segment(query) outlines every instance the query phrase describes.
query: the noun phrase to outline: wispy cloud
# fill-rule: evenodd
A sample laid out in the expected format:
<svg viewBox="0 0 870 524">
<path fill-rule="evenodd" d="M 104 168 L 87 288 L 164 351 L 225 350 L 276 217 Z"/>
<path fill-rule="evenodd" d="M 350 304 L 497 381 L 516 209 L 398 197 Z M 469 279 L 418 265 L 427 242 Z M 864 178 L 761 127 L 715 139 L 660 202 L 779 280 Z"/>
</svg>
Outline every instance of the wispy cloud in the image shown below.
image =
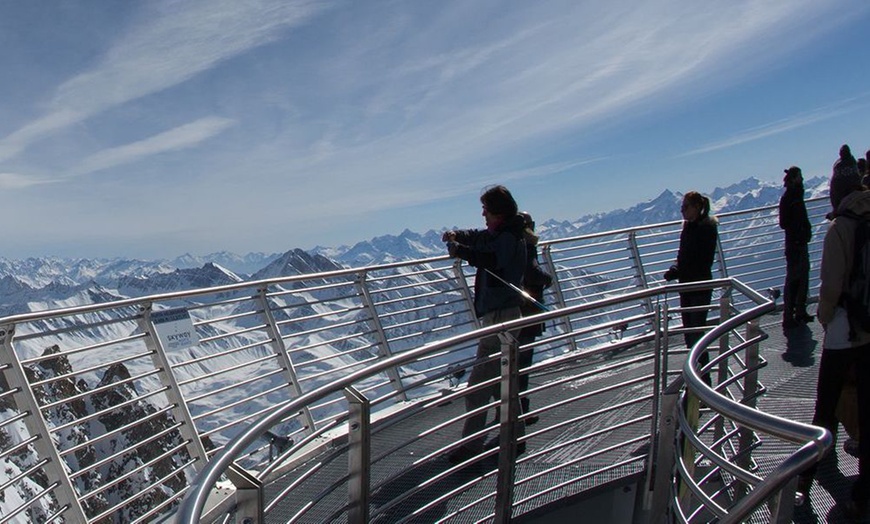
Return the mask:
<svg viewBox="0 0 870 524">
<path fill-rule="evenodd" d="M 0 189 L 20 189 L 38 185 L 56 182 L 56 180 L 52 179 L 30 176 L 14 173 L 6 173 L 0 172 Z"/>
<path fill-rule="evenodd" d="M 32 143 L 52 133 L 119 105 L 179 84 L 228 59 L 278 39 L 287 27 L 302 24 L 332 3 L 312 0 L 266 0 L 239 2 L 232 0 L 200 0 L 173 4 L 178 11 L 160 16 L 147 12 L 143 14 L 141 23 L 123 36 L 94 68 L 71 79 L 59 87 L 47 114 L 28 124 L 0 141 L 0 162 L 18 154 Z"/>
<path fill-rule="evenodd" d="M 697 155 L 730 148 L 743 144 L 770 137 L 814 124 L 826 120 L 853 113 L 857 110 L 870 104 L 866 103 L 856 104 L 857 98 L 850 99 L 808 112 L 802 113 L 791 117 L 754 127 L 722 140 L 710 143 L 700 147 L 675 156 L 675 158 L 680 158 Z"/>
<path fill-rule="evenodd" d="M 195 121 L 137 142 L 114 148 L 103 150 L 85 159 L 78 168 L 73 171 L 71 175 L 85 174 L 126 164 L 157 154 L 170 151 L 176 151 L 194 146 L 222 132 L 236 123 L 230 119 L 214 117 L 210 117 Z"/>
<path fill-rule="evenodd" d="M 369 25 L 364 23 L 348 29 L 359 46 L 332 58 L 330 90 L 322 94 L 327 103 L 318 108 L 317 121 L 332 124 L 312 126 L 325 132 L 309 131 L 304 142 L 314 146 L 294 152 L 296 157 L 321 162 L 343 158 L 370 159 L 376 165 L 384 164 L 384 169 L 372 170 L 374 176 L 391 177 L 392 165 L 407 176 L 407 152 L 412 150 L 419 165 L 444 166 L 534 148 L 549 137 L 566 132 L 577 134 L 632 117 L 632 111 L 655 104 L 661 110 L 739 81 L 757 64 L 772 60 L 799 43 L 799 38 L 776 38 L 777 34 L 799 25 L 807 31 L 791 31 L 809 39 L 815 31 L 806 24 L 831 7 L 808 0 L 788 4 L 737 2 L 701 9 L 679 2 L 661 0 L 639 5 L 629 2 L 571 4 L 559 17 L 531 5 L 510 17 L 494 17 L 481 27 L 481 19 L 467 19 L 467 8 L 461 4 L 446 4 L 445 11 L 425 28 L 401 15 L 387 39 L 380 33 L 372 42 L 362 33 Z M 348 102 L 367 109 L 364 114 L 348 118 Z M 757 43 L 764 41 L 765 53 L 757 53 Z M 454 170 L 456 177 L 466 176 L 465 172 Z"/>
<path fill-rule="evenodd" d="M 23 175 L 47 175 L 76 183 L 17 192 L 31 200 L 7 193 L 0 213 L 24 217 L 38 201 L 47 210 L 42 219 L 68 205 L 63 218 L 50 221 L 68 231 L 110 229 L 113 209 L 139 206 L 142 191 L 159 191 L 149 158 L 172 152 L 173 183 L 202 197 L 189 200 L 186 190 L 164 195 L 149 206 L 166 206 L 169 227 L 182 217 L 193 231 L 262 231 L 263 225 L 308 224 L 295 230 L 293 243 L 327 233 L 321 222 L 332 220 L 334 235 L 376 228 L 391 219 L 409 226 L 424 219 L 407 209 L 447 207 L 494 181 L 537 190 L 556 179 L 571 186 L 552 195 L 556 215 L 568 216 L 580 207 L 603 209 L 595 194 L 633 195 L 637 179 L 660 180 L 675 171 L 660 151 L 695 147 L 668 142 L 674 128 L 686 125 L 684 107 L 722 101 L 717 94 L 741 83 L 752 97 L 764 82 L 742 83 L 750 75 L 770 75 L 772 63 L 788 72 L 817 67 L 800 52 L 835 28 L 854 31 L 870 10 L 867 0 L 792 0 L 788 2 L 648 0 L 575 1 L 549 0 L 510 3 L 456 0 L 417 2 L 330 0 L 164 0 L 119 4 L 111 3 L 120 26 L 95 25 L 86 34 L 64 35 L 36 51 L 67 58 L 59 68 L 37 61 L 21 70 L 21 81 L 7 84 L 23 107 L 4 107 L 0 148 L 0 188 L 23 188 L 51 181 Z M 845 107 L 831 106 L 751 129 L 719 141 L 708 127 L 694 139 L 703 146 L 683 155 L 698 154 L 768 137 L 843 114 Z M 24 47 L 0 54 L 0 61 L 34 53 L 34 43 L 25 36 L 12 41 Z M 621 164 L 620 150 L 654 155 L 646 167 Z M 734 107 L 740 129 L 755 125 L 748 105 Z M 662 126 L 655 141 L 639 135 L 641 121 Z M 232 200 L 240 210 L 258 210 L 229 216 L 212 203 Z M 65 55 L 50 47 L 71 39 L 82 44 Z M 41 30 L 58 35 L 69 28 L 50 19 Z M 821 54 L 844 44 L 828 39 L 815 49 Z M 628 171 L 624 178 L 605 180 L 598 173 Z M 135 176 L 136 185 L 117 182 L 113 174 Z M 812 100 L 832 100 L 822 84 Z M 80 209 L 87 209 L 91 221 L 82 226 Z M 585 165 L 607 157 L 600 170 Z M 769 109 L 788 115 L 785 102 Z M 597 193 L 583 186 L 595 177 Z M 39 229 L 34 222 L 29 238 L 38 238 Z M 0 16 L 13 9 L 0 2 Z M 100 177 L 74 177 L 97 171 Z"/>
</svg>

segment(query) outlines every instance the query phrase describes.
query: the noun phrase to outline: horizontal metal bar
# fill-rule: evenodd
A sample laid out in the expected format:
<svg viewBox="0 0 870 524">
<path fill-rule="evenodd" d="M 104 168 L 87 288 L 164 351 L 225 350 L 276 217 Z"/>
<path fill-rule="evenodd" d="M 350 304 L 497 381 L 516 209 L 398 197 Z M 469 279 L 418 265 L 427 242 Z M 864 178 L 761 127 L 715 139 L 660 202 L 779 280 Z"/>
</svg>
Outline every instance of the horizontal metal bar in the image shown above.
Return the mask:
<svg viewBox="0 0 870 524">
<path fill-rule="evenodd" d="M 71 474 L 71 478 L 77 478 L 111 463 L 137 449 L 169 434 L 176 431 L 183 425 L 180 421 L 176 423 L 163 429 L 163 430 L 144 439 L 120 450 L 98 461 L 91 464 L 87 467 Z M 126 474 L 107 483 L 102 484 L 93 490 L 80 497 L 79 501 L 85 501 L 105 491 L 111 487 L 119 483 L 136 471 L 141 470 L 141 467 Z"/>
<path fill-rule="evenodd" d="M 45 410 L 54 408 L 106 391 L 108 391 L 122 385 L 130 384 L 148 377 L 158 374 L 161 370 L 150 370 L 143 373 L 102 386 L 97 387 L 47 404 L 40 405 L 40 410 Z"/>
<path fill-rule="evenodd" d="M 248 395 L 234 402 L 220 406 L 212 410 L 201 413 L 193 417 L 194 421 L 198 421 L 229 409 L 237 407 L 259 398 L 265 397 L 269 394 L 279 391 L 287 387 L 287 384 L 280 384 L 269 389 L 258 392 L 253 395 Z"/>
<path fill-rule="evenodd" d="M 167 385 L 157 390 L 140 395 L 136 397 L 101 410 L 64 424 L 49 429 L 54 433 L 58 433 L 82 423 L 102 416 L 124 407 L 127 407 L 148 398 L 165 392 L 169 389 Z"/>
<path fill-rule="evenodd" d="M 55 482 L 45 488 L 41 491 L 33 494 L 33 497 L 23 503 L 10 511 L 0 519 L 0 523 L 13 522 L 19 522 L 17 519 L 18 515 L 33 504 L 49 494 L 55 488 L 59 486 L 59 483 Z"/>
<path fill-rule="evenodd" d="M 96 437 L 92 437 L 88 440 L 69 448 L 63 450 L 59 453 L 63 457 L 94 445 L 96 443 L 123 433 L 139 425 L 143 422 L 149 421 L 169 413 L 175 407 L 170 405 L 159 408 L 154 412 L 147 415 L 141 418 L 102 434 Z M 74 471 L 71 474 L 72 477 L 78 476 Z"/>
<path fill-rule="evenodd" d="M 199 357 L 172 364 L 171 369 L 178 369 L 207 361 L 229 356 L 244 351 L 264 346 L 272 342 L 272 340 L 263 340 L 240 346 L 233 347 L 213 353 L 205 354 Z M 202 375 L 183 381 L 178 382 L 182 385 L 200 380 L 206 376 L 213 376 L 211 375 Z"/>
<path fill-rule="evenodd" d="M 222 387 L 207 391 L 199 395 L 186 397 L 186 402 L 189 404 L 193 404 L 208 397 L 212 396 L 246 386 L 248 385 L 275 375 L 281 374 L 285 371 L 282 369 L 277 369 L 261 374 L 236 382 L 228 384 Z"/>
<path fill-rule="evenodd" d="M 24 359 L 20 361 L 22 365 L 28 365 L 37 364 L 43 361 L 66 357 L 77 354 L 91 351 L 96 349 L 105 348 L 124 343 L 145 338 L 147 336 L 144 332 L 124 337 L 77 348 L 69 349 L 60 352 L 47 355 L 42 355 L 29 359 Z"/>
<path fill-rule="evenodd" d="M 185 386 L 205 380 L 203 379 L 211 378 L 247 367 L 253 366 L 271 360 L 277 360 L 278 356 L 274 354 L 268 354 L 261 357 L 240 363 L 208 373 L 197 376 L 185 381 L 179 381 L 179 386 Z M 233 353 L 248 349 L 252 349 L 250 348 L 236 348 Z M 251 347 L 259 347 L 263 344 L 257 344 Z"/>
<path fill-rule="evenodd" d="M 136 360 L 148 358 L 154 353 L 147 350 L 144 352 L 131 355 L 128 357 L 109 362 L 104 362 L 64 374 L 53 376 L 47 379 L 41 381 L 37 381 L 30 384 L 31 389 L 51 384 L 61 380 L 68 380 L 74 377 L 104 369 L 115 364 L 119 364 Z"/>
</svg>

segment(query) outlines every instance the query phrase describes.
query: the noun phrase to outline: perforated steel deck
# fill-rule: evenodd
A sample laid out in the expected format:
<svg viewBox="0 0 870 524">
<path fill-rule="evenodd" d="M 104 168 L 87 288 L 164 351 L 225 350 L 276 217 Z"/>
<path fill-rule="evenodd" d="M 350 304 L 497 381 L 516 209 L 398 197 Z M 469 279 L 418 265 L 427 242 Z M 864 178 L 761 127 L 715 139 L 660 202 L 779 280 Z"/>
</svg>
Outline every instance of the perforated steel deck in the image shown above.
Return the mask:
<svg viewBox="0 0 870 524">
<path fill-rule="evenodd" d="M 460 415 L 465 405 L 458 401 L 431 408 L 424 417 L 411 417 L 377 434 L 372 440 L 372 458 L 384 456 L 372 474 L 372 522 L 392 523 L 405 519 L 409 522 L 436 522 L 458 508 L 472 503 L 486 492 L 494 489 L 492 478 L 474 488 L 460 491 L 424 513 L 413 515 L 422 504 L 456 489 L 494 467 L 494 460 L 484 463 L 483 467 L 464 470 L 449 476 L 416 494 L 401 504 L 383 511 L 383 504 L 399 493 L 407 492 L 450 468 L 450 463 L 442 457 L 424 461 L 399 476 L 404 466 L 457 439 L 456 428 L 434 434 L 428 438 L 397 448 L 397 444 L 435 424 Z M 762 319 L 762 328 L 771 337 L 761 344 L 761 353 L 769 364 L 760 371 L 760 379 L 768 391 L 758 400 L 759 409 L 787 418 L 810 422 L 812 417 L 818 366 L 821 351 L 822 331 L 817 322 L 784 334 L 780 327 L 778 313 Z M 857 473 L 857 460 L 841 450 L 845 433 L 841 428 L 836 463 L 822 464 L 812 489 L 809 503 L 795 509 L 794 523 L 846 523 L 841 506 L 848 498 L 849 489 Z M 605 486 L 634 483 L 642 476 L 643 462 L 638 462 L 577 482 L 570 483 L 549 495 L 549 501 L 585 495 Z M 275 508 L 268 517 L 268 522 L 287 522 L 297 510 L 345 473 L 346 458 L 339 458 L 315 479 L 300 484 L 295 501 Z M 346 490 L 340 487 L 309 511 L 301 522 L 343 522 L 347 519 L 340 509 L 346 500 L 340 495 Z M 518 465 L 518 478 L 527 478 L 550 467 L 555 459 L 568 460 L 605 443 L 594 442 L 566 449 L 561 457 L 546 456 L 528 459 Z M 788 444 L 766 441 L 754 456 L 763 476 L 796 448 Z M 569 438 L 571 430 L 567 427 L 563 436 L 549 434 L 529 441 L 529 454 L 562 438 Z M 568 478 L 576 477 L 577 471 L 564 470 L 538 479 L 534 484 L 556 485 Z M 534 514 L 536 509 L 546 505 L 548 500 L 542 498 L 516 509 L 522 523 Z M 470 511 L 449 522 L 473 522 L 485 517 L 487 509 L 482 505 L 480 511 Z M 594 409 L 603 402 L 616 402 L 623 399 L 613 396 L 607 399 L 597 398 L 585 406 L 572 405 L 571 410 Z M 604 455 L 602 461 L 624 460 L 633 454 L 623 449 L 618 456 Z M 516 500 L 538 487 L 530 484 L 517 487 Z M 550 421 L 571 415 L 555 410 L 546 414 Z M 553 390 L 542 403 L 556 401 L 562 393 Z M 601 378 L 584 385 L 594 388 L 602 385 Z M 280 489 L 279 482 L 273 485 L 267 499 Z M 641 426 L 626 430 L 640 435 L 644 430 Z M 633 452 L 640 456 L 646 452 L 643 445 Z M 637 374 L 650 371 L 638 368 Z M 614 355 L 618 359 L 630 355 Z"/>
<path fill-rule="evenodd" d="M 812 420 L 819 362 L 824 332 L 817 322 L 783 333 L 777 315 L 771 315 L 762 321 L 762 327 L 771 337 L 762 344 L 762 355 L 768 360 L 768 365 L 761 373 L 761 379 L 767 388 L 767 393 L 759 400 L 758 409 L 787 418 L 808 423 Z M 842 444 L 848 436 L 841 426 L 836 444 L 837 460 L 822 463 L 811 491 L 809 503 L 795 508 L 794 519 L 795 524 L 826 523 L 834 524 L 850 522 L 842 512 L 843 503 L 849 500 L 849 491 L 858 473 L 857 459 L 843 451 Z M 766 473 L 789 451 L 788 447 L 762 446 L 761 453 L 758 458 L 760 468 Z"/>
</svg>

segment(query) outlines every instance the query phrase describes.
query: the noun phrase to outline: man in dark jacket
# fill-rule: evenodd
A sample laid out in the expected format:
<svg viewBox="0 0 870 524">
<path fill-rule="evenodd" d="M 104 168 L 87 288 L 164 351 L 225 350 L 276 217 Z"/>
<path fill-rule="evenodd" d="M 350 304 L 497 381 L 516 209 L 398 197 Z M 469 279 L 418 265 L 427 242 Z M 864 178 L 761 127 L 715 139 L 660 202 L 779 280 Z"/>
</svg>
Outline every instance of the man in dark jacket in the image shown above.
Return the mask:
<svg viewBox="0 0 870 524">
<path fill-rule="evenodd" d="M 829 196 L 832 204 L 833 212 L 829 216 L 829 220 L 834 212 L 836 212 L 843 197 L 850 192 L 852 187 L 861 183 L 861 177 L 858 171 L 857 162 L 851 152 L 850 148 L 847 144 L 843 144 L 839 151 L 839 157 L 835 162 L 832 169 L 832 175 L 829 187 Z"/>
<path fill-rule="evenodd" d="M 510 192 L 503 186 L 494 186 L 487 189 L 480 197 L 487 229 L 446 231 L 441 239 L 446 242 L 449 256 L 461 258 L 477 269 L 474 288 L 474 300 L 475 312 L 483 327 L 501 323 L 520 318 L 523 298 L 515 289 L 522 289 L 527 257 L 523 219 L 518 214 L 518 207 Z M 491 360 L 490 355 L 499 353 L 501 346 L 499 336 L 491 336 L 480 340 L 477 352 L 478 362 L 471 371 L 468 382 L 469 393 L 465 396 L 467 412 L 471 412 L 485 405 L 492 398 L 500 399 L 500 389 L 498 383 L 483 388 L 476 386 L 500 374 L 500 359 Z M 456 450 L 450 457 L 451 462 L 460 463 L 483 451 L 484 434 Z M 462 435 L 466 437 L 482 431 L 486 425 L 487 412 L 483 411 L 466 417 Z M 513 351 L 517 350 L 516 333 L 512 333 Z"/>
<path fill-rule="evenodd" d="M 785 190 L 779 202 L 779 225 L 785 232 L 786 275 L 783 294 L 784 306 L 782 328 L 792 328 L 804 323 L 811 322 L 814 318 L 808 314 L 806 309 L 809 281 L 809 266 L 808 243 L 811 237 L 811 227 L 805 206 L 802 173 L 799 167 L 793 166 L 785 170 L 784 182 Z"/>
</svg>

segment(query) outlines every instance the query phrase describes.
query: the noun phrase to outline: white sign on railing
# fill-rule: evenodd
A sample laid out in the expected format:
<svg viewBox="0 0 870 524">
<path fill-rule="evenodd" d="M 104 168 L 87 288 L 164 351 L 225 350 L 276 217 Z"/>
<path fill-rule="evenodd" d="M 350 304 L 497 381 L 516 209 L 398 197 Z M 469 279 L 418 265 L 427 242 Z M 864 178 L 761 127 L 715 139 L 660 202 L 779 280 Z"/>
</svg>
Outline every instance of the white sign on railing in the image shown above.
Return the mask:
<svg viewBox="0 0 870 524">
<path fill-rule="evenodd" d="M 151 319 L 156 329 L 159 338 L 165 351 L 171 351 L 193 346 L 199 343 L 198 337 L 194 329 L 189 312 L 184 308 L 175 308 L 164 310 L 156 311 L 151 314 Z"/>
</svg>

